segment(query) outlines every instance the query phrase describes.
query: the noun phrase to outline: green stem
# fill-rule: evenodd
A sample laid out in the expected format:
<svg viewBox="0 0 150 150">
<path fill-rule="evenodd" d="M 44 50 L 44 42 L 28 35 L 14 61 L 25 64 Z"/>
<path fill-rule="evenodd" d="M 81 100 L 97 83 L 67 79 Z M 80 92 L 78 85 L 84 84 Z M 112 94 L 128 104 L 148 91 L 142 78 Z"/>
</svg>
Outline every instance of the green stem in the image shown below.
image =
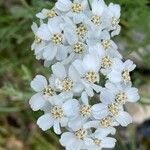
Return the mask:
<svg viewBox="0 0 150 150">
<path fill-rule="evenodd" d="M 88 4 L 91 11 L 92 10 L 92 6 L 91 5 L 92 0 L 88 0 Z"/>
</svg>

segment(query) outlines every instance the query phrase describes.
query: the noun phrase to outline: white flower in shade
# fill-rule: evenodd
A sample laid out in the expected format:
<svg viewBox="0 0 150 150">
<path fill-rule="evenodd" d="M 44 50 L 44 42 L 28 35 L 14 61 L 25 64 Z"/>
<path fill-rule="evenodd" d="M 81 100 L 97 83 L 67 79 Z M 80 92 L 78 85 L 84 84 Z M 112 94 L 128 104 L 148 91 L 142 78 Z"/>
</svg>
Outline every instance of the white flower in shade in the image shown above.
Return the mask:
<svg viewBox="0 0 150 150">
<path fill-rule="evenodd" d="M 120 18 L 120 14 L 121 8 L 120 10 L 120 5 L 115 4 L 111 3 L 110 3 L 108 7 L 108 14 L 110 19 L 108 20 L 110 20 L 110 24 L 111 24 L 109 28 L 107 29 L 111 31 L 112 31 L 111 35 L 114 36 L 119 34 L 121 29 L 120 24 L 119 26 Z"/>
<path fill-rule="evenodd" d="M 79 23 L 78 24 L 73 21 L 70 18 L 64 17 L 63 18 L 65 22 L 65 24 L 63 24 L 64 34 L 70 46 L 71 45 L 75 43 L 73 42 L 77 42 L 77 40 L 80 42 L 84 42 L 84 44 L 86 39 L 87 39 L 89 32 L 91 29 L 90 25 L 82 18 L 81 22 Z"/>
<path fill-rule="evenodd" d="M 140 97 L 139 98 L 138 89 L 133 87 L 132 87 L 131 83 L 126 84 L 120 83 L 117 84 L 108 82 L 105 86 L 106 88 L 103 89 L 101 95 L 102 96 L 104 97 L 108 95 L 111 95 L 112 99 L 120 105 L 122 105 L 126 103 L 127 102 L 134 102 L 138 101 Z"/>
<path fill-rule="evenodd" d="M 42 59 L 43 57 L 43 49 L 44 49 L 46 45 L 45 41 L 44 41 L 40 38 L 38 37 L 37 33 L 39 29 L 36 23 L 33 23 L 31 27 L 32 30 L 35 36 L 35 39 L 31 47 L 32 50 L 34 50 L 34 54 L 36 55 L 36 59 Z"/>
<path fill-rule="evenodd" d="M 113 64 L 115 63 L 116 58 L 113 54 L 112 56 L 112 51 L 110 50 L 107 51 L 103 49 L 101 45 L 99 44 L 97 44 L 94 46 L 89 47 L 89 53 L 97 55 L 99 59 L 99 61 L 101 65 L 100 72 L 104 75 L 106 75 L 111 72 L 112 68 L 113 68 Z M 118 51 L 118 55 L 116 56 L 119 56 L 120 55 Z"/>
<path fill-rule="evenodd" d="M 66 46 L 63 45 L 63 44 L 65 41 L 64 35 L 63 35 L 61 27 L 61 22 L 62 24 L 61 20 L 54 20 L 52 21 L 48 21 L 48 24 L 43 23 L 40 27 L 37 33 L 38 37 L 39 37 L 43 40 L 47 42 L 48 44 L 45 48 L 43 54 L 44 59 L 48 61 L 52 61 L 55 57 L 57 61 L 58 60 L 62 60 L 66 58 L 67 54 Z"/>
<path fill-rule="evenodd" d="M 99 83 L 99 75 L 100 63 L 98 57 L 96 55 L 88 54 L 83 58 L 83 61 L 79 60 L 75 60 L 73 63 L 73 65 L 79 74 L 80 76 L 80 82 L 83 84 L 84 88 L 84 89 L 89 96 L 92 97 L 94 94 L 93 90 L 95 90 L 97 93 L 100 92 L 101 88 L 102 87 L 98 85 L 95 83 Z"/>
<path fill-rule="evenodd" d="M 29 102 L 31 107 L 34 111 L 36 111 L 40 109 L 43 109 L 44 106 L 45 108 L 46 104 L 47 106 L 49 102 L 47 101 L 50 101 L 55 94 L 56 96 L 55 89 L 52 85 L 50 85 L 45 77 L 41 75 L 37 75 L 31 82 L 31 88 L 36 92 L 37 92 L 36 94 L 32 96 Z"/>
<path fill-rule="evenodd" d="M 83 125 L 85 123 L 89 120 L 95 117 L 94 116 L 95 111 L 94 108 L 94 104 L 92 107 L 89 103 L 89 101 L 88 96 L 86 92 L 83 92 L 81 96 L 81 102 L 78 102 L 78 105 L 76 105 L 77 108 L 76 109 L 77 111 L 75 112 L 76 114 L 74 118 L 70 119 L 69 123 L 68 124 L 68 125 L 71 129 L 75 131 L 76 130 L 80 129 Z"/>
<path fill-rule="evenodd" d="M 78 59 L 82 59 L 83 57 L 88 51 L 87 52 L 88 47 L 86 43 L 84 41 L 78 34 L 76 30 L 77 29 L 77 25 L 74 24 L 69 18 L 65 18 L 65 22 L 66 22 L 63 27 L 64 31 L 64 34 L 69 45 L 67 46 L 68 54 L 69 54 L 67 58 L 63 61 L 63 64 L 67 64 L 74 61 L 74 60 Z"/>
<path fill-rule="evenodd" d="M 93 0 L 92 7 L 91 5 L 92 9 L 92 13 L 88 12 L 87 15 L 89 19 L 88 21 L 87 19 L 87 23 L 89 20 L 90 27 L 91 25 L 92 30 L 98 30 L 100 31 L 104 29 L 108 24 L 108 19 L 106 18 L 108 18 L 106 14 L 105 16 L 106 12 L 106 9 L 107 7 L 104 1 L 102 0 Z"/>
<path fill-rule="evenodd" d="M 67 99 L 59 95 L 56 96 L 52 98 L 54 99 L 51 101 L 51 105 L 48 110 L 48 108 L 46 108 L 45 114 L 40 117 L 37 121 L 38 126 L 44 131 L 50 129 L 52 127 L 54 128 L 54 132 L 57 134 L 61 134 L 61 130 L 60 127 L 66 127 L 68 122 L 69 118 L 74 116 L 74 112 L 76 111 L 74 106 L 76 106 L 78 104 L 76 100 L 72 99 Z"/>
<path fill-rule="evenodd" d="M 101 92 L 100 97 L 100 101 L 103 102 L 99 104 L 95 104 L 95 110 L 97 110 L 97 117 L 98 115 L 102 117 L 102 116 L 104 117 L 108 116 L 112 116 L 114 120 L 120 124 L 122 126 L 126 126 L 131 123 L 132 123 L 132 118 L 128 113 L 123 110 L 123 106 L 119 104 L 116 101 L 114 97 L 113 93 L 109 92 L 109 94 L 105 93 L 106 89 L 103 89 Z"/>
<path fill-rule="evenodd" d="M 62 146 L 66 147 L 67 150 L 77 150 L 86 149 L 86 147 L 85 142 L 88 135 L 88 132 L 90 132 L 82 128 L 76 131 L 72 131 L 63 133 L 61 136 L 60 142 Z"/>
<path fill-rule="evenodd" d="M 119 59 L 116 58 L 115 63 L 114 63 L 112 68 L 113 68 L 111 72 L 107 75 L 108 79 L 113 83 L 125 82 L 124 83 L 126 84 L 130 82 L 131 82 L 130 72 L 134 70 L 136 66 L 131 60 L 127 60 L 124 62 L 123 62 Z"/>
<path fill-rule="evenodd" d="M 55 87 L 57 89 L 65 95 L 70 92 L 74 94 L 77 93 L 81 93 L 83 89 L 83 87 L 81 83 L 79 81 L 80 77 L 79 76 L 76 72 L 76 71 L 73 67 L 73 66 L 68 67 L 70 68 L 65 67 L 62 63 L 57 63 L 52 66 L 53 78 L 52 76 L 53 80 L 53 84 Z"/>
<path fill-rule="evenodd" d="M 85 18 L 85 16 L 84 11 L 87 10 L 88 6 L 88 1 L 86 0 L 74 0 L 74 2 L 72 2 L 69 0 L 58 0 L 58 1 L 55 6 L 56 6 L 56 8 L 60 11 L 64 12 L 66 16 L 67 16 L 73 19 L 74 22 L 79 23 L 80 23 L 83 18 Z"/>
<path fill-rule="evenodd" d="M 42 9 L 42 11 L 36 14 L 36 17 L 40 19 L 47 19 L 48 18 L 50 20 L 61 19 L 57 11 L 58 10 L 55 10 L 54 8 L 50 10 L 48 9 Z"/>
<path fill-rule="evenodd" d="M 121 59 L 122 57 L 120 53 L 119 53 L 117 49 L 118 49 L 117 45 L 113 42 L 115 41 L 112 41 L 110 35 L 108 31 L 104 30 L 105 31 L 99 32 L 97 31 L 89 33 L 89 37 L 87 41 L 87 42 L 90 48 L 91 47 L 92 47 L 98 44 L 99 44 L 102 49 L 106 51 L 107 54 L 113 57 L 116 57 Z"/>
<path fill-rule="evenodd" d="M 103 148 L 113 148 L 115 147 L 116 139 L 115 139 L 111 137 L 107 137 L 108 135 L 108 133 L 103 130 L 104 131 L 100 130 L 96 130 L 95 133 L 91 134 L 86 140 L 85 143 L 87 146 L 87 150 L 101 150 Z"/>
</svg>

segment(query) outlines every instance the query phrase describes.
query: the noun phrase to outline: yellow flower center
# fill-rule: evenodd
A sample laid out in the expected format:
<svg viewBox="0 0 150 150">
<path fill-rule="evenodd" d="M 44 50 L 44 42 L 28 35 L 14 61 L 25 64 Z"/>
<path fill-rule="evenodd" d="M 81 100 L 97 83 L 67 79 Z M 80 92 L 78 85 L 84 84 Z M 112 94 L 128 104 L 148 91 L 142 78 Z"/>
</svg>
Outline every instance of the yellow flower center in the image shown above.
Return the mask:
<svg viewBox="0 0 150 150">
<path fill-rule="evenodd" d="M 76 42 L 78 43 L 74 44 L 73 48 L 75 53 L 80 54 L 82 54 L 84 50 L 84 45 L 82 43 Z"/>
<path fill-rule="evenodd" d="M 57 13 L 53 10 L 49 10 L 47 13 L 47 17 L 52 18 L 56 17 L 57 15 Z"/>
<path fill-rule="evenodd" d="M 77 26 L 76 31 L 77 34 L 83 38 L 84 38 L 88 30 L 87 29 L 84 24 L 79 24 L 81 25 Z"/>
<path fill-rule="evenodd" d="M 61 81 L 61 82 L 63 89 L 63 91 L 70 91 L 73 87 L 73 81 L 71 79 L 67 78 L 66 78 Z"/>
<path fill-rule="evenodd" d="M 106 128 L 110 126 L 112 122 L 112 117 L 110 116 L 108 116 L 104 118 L 100 121 L 100 125 L 102 128 Z"/>
<path fill-rule="evenodd" d="M 128 70 L 124 70 L 122 73 L 122 75 L 124 82 L 129 82 L 131 80 L 130 75 Z"/>
<path fill-rule="evenodd" d="M 88 82 L 93 83 L 95 83 L 97 80 L 97 75 L 94 71 L 90 71 L 85 74 L 85 78 Z"/>
<path fill-rule="evenodd" d="M 108 107 L 109 112 L 113 115 L 118 115 L 119 111 L 117 103 L 111 103 L 113 104 L 109 104 Z"/>
<path fill-rule="evenodd" d="M 120 21 L 121 20 L 113 17 L 112 20 L 112 26 L 115 26 L 119 24 Z"/>
<path fill-rule="evenodd" d="M 94 24 L 99 25 L 101 22 L 101 17 L 97 15 L 93 15 L 91 20 Z"/>
<path fill-rule="evenodd" d="M 44 88 L 43 93 L 44 95 L 53 96 L 55 93 L 55 91 L 52 87 L 48 86 Z"/>
<path fill-rule="evenodd" d="M 54 106 L 51 111 L 52 116 L 56 119 L 60 119 L 64 117 L 64 113 L 62 109 L 63 108 L 61 108 L 58 106 Z"/>
<path fill-rule="evenodd" d="M 80 115 L 84 117 L 87 116 L 89 116 L 91 113 L 91 106 L 89 105 L 82 105 L 80 109 Z"/>
<path fill-rule="evenodd" d="M 63 40 L 62 34 L 58 33 L 57 33 L 53 35 L 51 39 L 52 42 L 57 45 L 61 44 Z"/>
<path fill-rule="evenodd" d="M 38 44 L 42 42 L 42 38 L 41 40 L 38 36 L 35 36 L 35 41 L 34 42 Z"/>
<path fill-rule="evenodd" d="M 81 4 L 77 3 L 73 3 L 72 7 L 72 11 L 75 13 L 80 13 L 82 9 L 82 8 Z"/>
<path fill-rule="evenodd" d="M 75 137 L 76 135 L 77 139 L 82 140 L 84 140 L 85 136 L 86 138 L 87 132 L 87 131 L 83 129 L 79 129 L 79 130 L 75 132 Z"/>
<path fill-rule="evenodd" d="M 127 100 L 128 99 L 126 93 L 124 92 L 119 92 L 116 96 L 115 100 L 117 103 L 122 105 L 123 103 L 124 105 Z"/>
<path fill-rule="evenodd" d="M 108 56 L 107 56 L 103 58 L 102 59 L 102 65 L 101 63 L 102 68 L 106 69 L 111 67 L 112 66 L 112 62 Z"/>
<path fill-rule="evenodd" d="M 94 142 L 97 146 L 100 146 L 101 142 L 101 140 L 100 140 L 96 138 L 95 137 Z"/>
<path fill-rule="evenodd" d="M 102 47 L 103 45 L 104 49 L 106 49 L 110 48 L 110 41 L 108 40 L 103 40 L 102 43 Z"/>
</svg>

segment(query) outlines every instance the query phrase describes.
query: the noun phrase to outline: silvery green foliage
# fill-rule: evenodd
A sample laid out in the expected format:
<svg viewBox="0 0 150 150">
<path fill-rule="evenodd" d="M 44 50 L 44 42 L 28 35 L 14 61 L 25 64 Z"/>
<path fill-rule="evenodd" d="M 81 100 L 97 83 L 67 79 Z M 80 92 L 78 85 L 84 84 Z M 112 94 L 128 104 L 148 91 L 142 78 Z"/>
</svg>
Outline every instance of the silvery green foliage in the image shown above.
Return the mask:
<svg viewBox="0 0 150 150">
<path fill-rule="evenodd" d="M 111 38 L 119 34 L 121 28 L 119 24 L 120 19 L 120 6 L 112 3 L 107 6 L 103 0 L 93 0 L 90 10 L 87 0 L 74 0 L 74 2 L 67 0 L 58 0 L 52 10 L 44 9 L 36 15 L 39 18 L 40 26 L 33 22 L 32 29 L 35 35 L 35 39 L 32 45 L 33 50 L 37 59 L 44 60 L 44 65 L 51 68 L 52 72 L 48 81 L 43 75 L 38 75 L 32 80 L 31 85 L 32 89 L 37 93 L 31 97 L 30 102 L 31 107 L 34 111 L 41 110 L 45 113 L 37 121 L 38 126 L 44 131 L 53 128 L 56 134 L 61 134 L 60 144 L 68 150 L 99 150 L 103 148 L 112 148 L 115 146 L 116 140 L 110 136 L 115 134 L 116 130 L 115 127 L 120 125 L 125 127 L 132 122 L 132 117 L 124 109 L 124 104 L 127 102 L 135 102 L 139 100 L 138 90 L 132 86 L 130 74 L 136 67 L 131 60 L 123 61 L 122 56 L 119 52 L 116 44 Z M 106 79 L 104 88 L 100 83 L 100 74 L 102 74 Z M 66 132 L 62 133 L 62 128 L 66 128 Z"/>
</svg>

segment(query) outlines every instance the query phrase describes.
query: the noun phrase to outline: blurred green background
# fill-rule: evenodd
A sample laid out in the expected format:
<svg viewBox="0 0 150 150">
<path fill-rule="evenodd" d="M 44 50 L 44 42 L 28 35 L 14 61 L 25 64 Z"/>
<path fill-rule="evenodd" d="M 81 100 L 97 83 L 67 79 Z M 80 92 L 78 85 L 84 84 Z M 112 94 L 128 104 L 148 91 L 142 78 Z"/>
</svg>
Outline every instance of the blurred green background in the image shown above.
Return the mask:
<svg viewBox="0 0 150 150">
<path fill-rule="evenodd" d="M 33 53 L 30 49 L 31 44 L 34 38 L 34 36 L 30 28 L 33 21 L 36 21 L 35 14 L 43 8 L 51 8 L 54 4 L 54 0 L 0 0 L 0 150 L 60 150 L 62 149 L 59 144 L 58 137 L 52 131 L 42 132 L 36 125 L 36 121 L 41 112 L 34 113 L 30 108 L 28 104 L 29 99 L 33 93 L 30 87 L 30 82 L 35 74 L 42 74 L 48 77 L 49 69 L 43 68 L 43 62 L 35 60 Z M 132 77 L 134 84 L 139 90 L 141 97 L 141 99 L 138 104 L 130 105 L 129 103 L 126 107 L 132 115 L 134 119 L 134 124 L 130 125 L 127 129 L 119 128 L 116 137 L 118 140 L 115 150 L 149 150 L 150 148 L 150 105 L 150 0 L 106 0 L 107 3 L 114 2 L 120 4 L 122 8 L 122 16 L 121 21 L 122 31 L 120 35 L 114 39 L 118 44 L 119 48 L 125 59 L 130 58 L 137 64 L 137 69 L 132 73 Z"/>
</svg>

